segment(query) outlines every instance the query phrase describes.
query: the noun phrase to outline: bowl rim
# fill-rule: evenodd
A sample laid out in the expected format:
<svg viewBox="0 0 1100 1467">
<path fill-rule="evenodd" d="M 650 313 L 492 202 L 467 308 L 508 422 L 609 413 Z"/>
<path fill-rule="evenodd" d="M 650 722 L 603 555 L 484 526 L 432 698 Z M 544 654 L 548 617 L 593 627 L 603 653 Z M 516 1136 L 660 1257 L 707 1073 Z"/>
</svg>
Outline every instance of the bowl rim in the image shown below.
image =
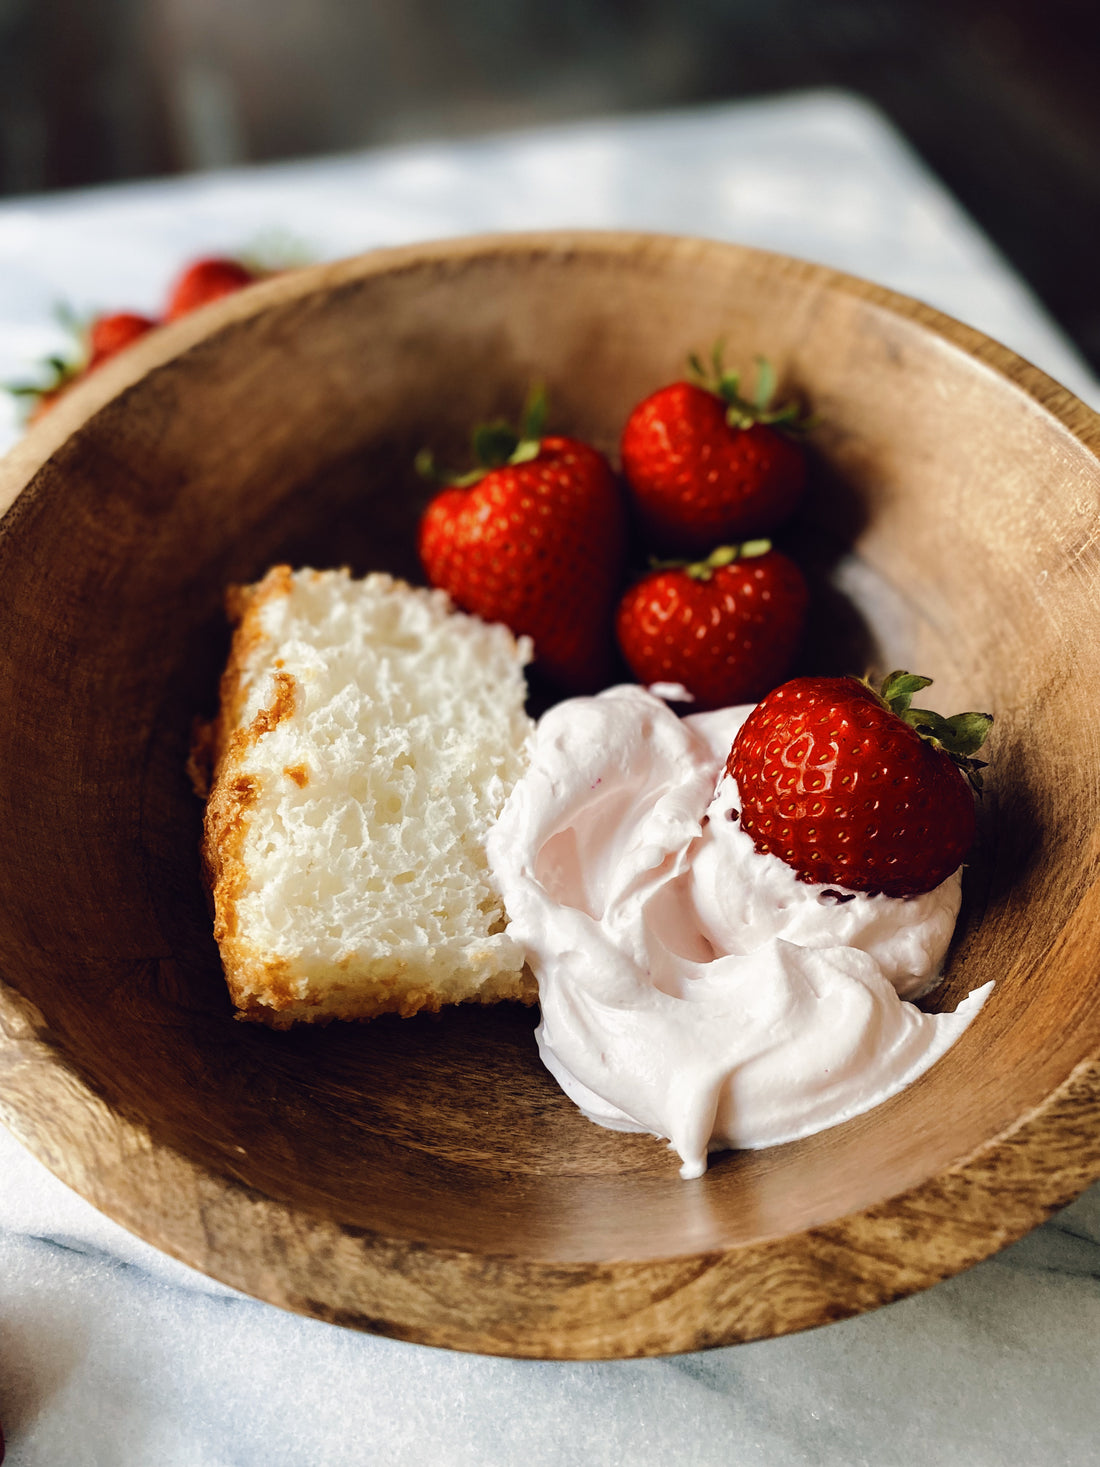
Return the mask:
<svg viewBox="0 0 1100 1467">
<path fill-rule="evenodd" d="M 240 1290 L 295 1312 L 402 1339 L 481 1353 L 560 1359 L 610 1358 L 675 1353 L 799 1330 L 855 1314 L 932 1285 L 1016 1240 L 1100 1176 L 1100 1044 L 1030 1111 L 937 1174 L 894 1196 L 824 1225 L 703 1254 L 645 1261 L 548 1262 L 420 1244 L 308 1217 L 228 1176 L 213 1176 L 102 1100 L 51 1045 L 44 1016 L 0 977 L 0 1122 L 53 1173 L 112 1219 L 171 1256 Z M 1093 455 L 1100 458 L 1100 417 L 1032 363 L 978 331 L 913 298 L 821 265 L 734 243 L 635 231 L 552 230 L 471 236 L 386 248 L 280 275 L 152 333 L 78 385 L 0 461 L 0 539 L 10 533 L 22 496 L 32 497 L 41 471 L 83 424 L 146 377 L 232 324 L 325 288 L 384 274 L 466 263 L 494 255 L 721 256 L 857 297 L 931 331 L 1030 397 Z M 781 1267 L 799 1272 L 798 1298 L 776 1318 L 766 1302 L 747 1310 L 747 1292 Z M 311 1239 L 311 1268 L 282 1272 L 281 1236 Z M 470 1311 L 470 1298 L 491 1279 L 494 1292 L 481 1310 Z M 84 1118 L 79 1145 L 65 1119 L 79 1109 Z M 224 1239 L 246 1238 L 252 1247 L 228 1254 Z M 623 1313 L 623 1289 L 639 1295 L 639 1304 Z M 358 1279 L 353 1300 L 343 1287 L 350 1269 Z M 920 1250 L 899 1245 L 916 1234 L 923 1240 Z"/>
</svg>

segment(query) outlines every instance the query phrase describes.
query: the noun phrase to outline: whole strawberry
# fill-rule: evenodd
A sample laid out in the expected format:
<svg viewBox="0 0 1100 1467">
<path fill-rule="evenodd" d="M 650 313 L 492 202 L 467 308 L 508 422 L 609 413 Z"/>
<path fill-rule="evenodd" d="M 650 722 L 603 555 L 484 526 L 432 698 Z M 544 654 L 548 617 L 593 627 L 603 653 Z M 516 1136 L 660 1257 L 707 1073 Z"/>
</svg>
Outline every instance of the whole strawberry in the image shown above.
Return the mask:
<svg viewBox="0 0 1100 1467">
<path fill-rule="evenodd" d="M 432 500 L 419 523 L 418 550 L 429 582 L 446 590 L 459 607 L 533 638 L 537 666 L 553 683 L 570 692 L 593 691 L 607 682 L 611 666 L 611 615 L 624 557 L 625 514 L 615 476 L 604 457 L 585 443 L 561 436 L 542 436 L 545 404 L 538 395 L 528 404 L 522 436 L 500 422 L 474 431 L 474 449 L 480 468 L 453 481 Z M 431 467 L 423 454 L 417 463 L 423 472 Z"/>
<path fill-rule="evenodd" d="M 45 376 L 37 383 L 9 385 L 8 390 L 27 404 L 26 421 L 32 424 L 45 415 L 75 383 L 159 324 L 150 318 L 132 312 L 116 312 L 93 317 L 90 322 L 81 320 L 67 308 L 60 308 L 58 317 L 72 339 L 68 352 L 50 357 L 44 364 Z"/>
<path fill-rule="evenodd" d="M 804 450 L 790 435 L 809 427 L 794 404 L 770 408 L 775 382 L 770 365 L 759 359 L 756 391 L 751 401 L 739 395 L 739 376 L 723 370 L 720 347 L 715 349 L 710 375 L 695 357 L 690 362 L 700 382 L 681 381 L 662 388 L 633 408 L 620 442 L 623 470 L 635 498 L 645 537 L 661 553 L 699 554 L 714 545 L 772 533 L 791 515 L 802 495 L 807 474 Z"/>
<path fill-rule="evenodd" d="M 87 330 L 88 361 L 85 370 L 91 371 L 157 326 L 157 322 L 146 316 L 130 312 L 116 312 L 95 318 Z"/>
<path fill-rule="evenodd" d="M 733 744 L 727 766 L 739 789 L 742 825 L 760 851 L 780 856 L 805 881 L 904 898 L 934 889 L 962 863 L 974 838 L 975 818 L 972 788 L 980 788 L 981 762 L 972 757 L 987 739 L 992 720 L 988 714 L 964 713 L 949 719 L 910 706 L 913 695 L 932 680 L 899 670 L 883 681 L 881 695 L 857 679 L 816 677 L 791 680 L 770 693 L 749 716 Z"/>
<path fill-rule="evenodd" d="M 195 261 L 185 268 L 170 290 L 165 313 L 165 320 L 175 320 L 201 307 L 250 285 L 261 278 L 261 273 L 237 260 L 221 257 L 209 257 Z"/>
<path fill-rule="evenodd" d="M 802 635 L 808 599 L 807 587 L 798 566 L 763 540 L 717 549 L 704 561 L 693 564 L 677 563 L 656 568 L 628 591 L 620 602 L 615 624 L 619 645 L 632 672 L 642 683 L 679 682 L 690 692 L 699 711 L 756 701 L 785 677 Z"/>
</svg>

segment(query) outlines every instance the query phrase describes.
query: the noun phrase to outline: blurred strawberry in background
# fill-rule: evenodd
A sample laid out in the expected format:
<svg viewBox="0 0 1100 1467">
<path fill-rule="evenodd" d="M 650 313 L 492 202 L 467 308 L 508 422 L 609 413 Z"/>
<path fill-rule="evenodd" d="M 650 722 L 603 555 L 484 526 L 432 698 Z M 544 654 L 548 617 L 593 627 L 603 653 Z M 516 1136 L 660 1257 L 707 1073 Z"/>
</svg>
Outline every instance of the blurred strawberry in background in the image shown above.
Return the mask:
<svg viewBox="0 0 1100 1467">
<path fill-rule="evenodd" d="M 156 326 L 157 322 L 151 318 L 131 312 L 117 312 L 94 318 L 86 332 L 87 361 L 84 371 L 91 371 Z"/>
<path fill-rule="evenodd" d="M 220 257 L 208 257 L 196 261 L 186 267 L 170 291 L 164 317 L 166 321 L 175 320 L 203 306 L 246 287 L 270 272 L 260 271 L 235 259 Z"/>
<path fill-rule="evenodd" d="M 206 256 L 188 263 L 169 289 L 162 316 L 155 318 L 124 310 L 98 315 L 85 323 L 66 308 L 59 309 L 59 318 L 73 340 L 70 351 L 45 359 L 38 382 L 9 385 L 8 390 L 27 404 L 26 421 L 30 424 L 39 420 L 73 384 L 161 324 L 174 321 L 277 272 L 278 267 L 226 256 Z M 293 263 L 306 263 L 299 253 Z"/>
</svg>

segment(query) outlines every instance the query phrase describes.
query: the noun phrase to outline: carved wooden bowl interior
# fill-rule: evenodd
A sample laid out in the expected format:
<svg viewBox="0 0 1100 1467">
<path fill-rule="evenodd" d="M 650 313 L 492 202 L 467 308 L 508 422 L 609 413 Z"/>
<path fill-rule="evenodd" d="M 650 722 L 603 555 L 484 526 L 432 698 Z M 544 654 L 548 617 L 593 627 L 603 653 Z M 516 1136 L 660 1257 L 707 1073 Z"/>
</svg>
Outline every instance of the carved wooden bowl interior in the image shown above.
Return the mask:
<svg viewBox="0 0 1100 1467">
<path fill-rule="evenodd" d="M 1016 1238 L 1100 1173 L 1100 774 L 1097 417 L 1011 352 L 913 302 L 823 269 L 733 246 L 645 236 L 562 234 L 467 241 L 389 251 L 281 277 L 148 338 L 70 394 L 0 467 L 0 809 L 0 1115 L 31 1151 L 99 1208 L 170 1254 L 271 1303 L 365 1330 L 468 1350 L 557 1358 L 651 1354 L 757 1338 L 836 1320 L 925 1287 Z M 721 335 L 739 363 L 763 351 L 818 412 L 811 500 L 793 534 L 822 588 L 808 665 L 838 671 L 911 666 L 935 678 L 936 707 L 993 711 L 992 767 L 941 1007 L 992 978 L 995 994 L 955 1048 L 911 1089 L 859 1119 L 794 1145 L 716 1157 L 704 1179 L 685 1183 L 662 1143 L 592 1127 L 560 1093 L 535 1056 L 532 1012 L 512 1007 L 281 1034 L 233 1022 L 198 873 L 199 808 L 183 771 L 193 715 L 210 712 L 227 639 L 220 607 L 227 582 L 257 577 L 273 559 L 417 574 L 411 531 L 424 496 L 410 465 L 425 442 L 445 461 L 460 457 L 471 421 L 516 410 L 533 376 L 549 384 L 553 424 L 612 453 L 628 408 Z"/>
</svg>

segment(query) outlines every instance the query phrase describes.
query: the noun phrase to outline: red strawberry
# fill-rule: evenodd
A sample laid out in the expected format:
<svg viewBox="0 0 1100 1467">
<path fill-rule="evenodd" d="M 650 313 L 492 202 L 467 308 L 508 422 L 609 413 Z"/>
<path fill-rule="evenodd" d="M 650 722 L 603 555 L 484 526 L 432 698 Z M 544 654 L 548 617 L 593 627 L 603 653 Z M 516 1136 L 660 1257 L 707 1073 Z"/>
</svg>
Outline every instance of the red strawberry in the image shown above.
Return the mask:
<svg viewBox="0 0 1100 1467">
<path fill-rule="evenodd" d="M 148 317 L 128 312 L 113 313 L 96 317 L 86 324 L 67 308 L 61 307 L 58 312 L 61 323 L 73 338 L 68 352 L 48 358 L 44 364 L 46 371 L 45 380 L 31 384 L 13 384 L 7 388 L 12 394 L 28 403 L 27 421 L 32 424 L 45 415 L 78 380 L 159 324 Z"/>
<path fill-rule="evenodd" d="M 85 371 L 91 371 L 155 327 L 158 323 L 145 316 L 128 312 L 119 312 L 95 318 L 88 329 L 87 335 L 88 357 Z"/>
<path fill-rule="evenodd" d="M 250 285 L 260 278 L 261 274 L 236 260 L 219 257 L 209 257 L 194 262 L 187 267 L 176 281 L 170 291 L 165 313 L 165 320 L 175 320 L 201 307 Z"/>
<path fill-rule="evenodd" d="M 801 637 L 809 595 L 799 567 L 764 540 L 718 548 L 704 563 L 658 567 L 628 591 L 619 604 L 616 627 L 619 644 L 634 675 L 644 683 L 666 681 L 682 683 L 693 696 L 698 710 L 730 706 L 759 699 L 785 676 Z"/>
<path fill-rule="evenodd" d="M 933 712 L 910 708 L 912 694 L 929 685 L 931 679 L 896 671 L 883 682 L 881 696 L 856 678 L 798 678 L 774 690 L 754 710 L 735 739 L 726 768 L 739 786 L 742 827 L 752 836 L 757 850 L 780 856 L 805 881 L 903 897 L 934 889 L 961 864 L 972 842 L 975 828 L 973 788 L 980 788 L 981 762 L 972 757 L 985 741 L 992 722 L 990 714 L 964 713 L 947 720 Z"/>
<path fill-rule="evenodd" d="M 799 420 L 795 404 L 769 408 L 775 377 L 768 363 L 759 359 L 756 396 L 751 402 L 739 395 L 739 377 L 722 369 L 720 348 L 716 348 L 710 378 L 695 357 L 691 364 L 703 385 L 680 381 L 656 391 L 633 410 L 624 429 L 621 446 L 623 469 L 639 508 L 643 529 L 652 545 L 663 551 L 697 555 L 713 545 L 771 533 L 791 515 L 803 492 L 807 468 L 802 448 L 786 434 L 808 428 L 809 420 Z"/>
<path fill-rule="evenodd" d="M 584 443 L 564 437 L 540 435 L 545 408 L 539 398 L 528 405 L 523 436 L 501 423 L 474 432 L 475 453 L 484 467 L 454 482 L 431 501 L 420 522 L 418 550 L 430 583 L 446 590 L 459 607 L 533 638 L 537 666 L 554 682 L 570 692 L 591 691 L 606 683 L 610 672 L 611 610 L 620 575 L 625 545 L 625 514 L 615 476 L 603 456 Z M 417 466 L 427 468 L 423 454 Z"/>
</svg>

